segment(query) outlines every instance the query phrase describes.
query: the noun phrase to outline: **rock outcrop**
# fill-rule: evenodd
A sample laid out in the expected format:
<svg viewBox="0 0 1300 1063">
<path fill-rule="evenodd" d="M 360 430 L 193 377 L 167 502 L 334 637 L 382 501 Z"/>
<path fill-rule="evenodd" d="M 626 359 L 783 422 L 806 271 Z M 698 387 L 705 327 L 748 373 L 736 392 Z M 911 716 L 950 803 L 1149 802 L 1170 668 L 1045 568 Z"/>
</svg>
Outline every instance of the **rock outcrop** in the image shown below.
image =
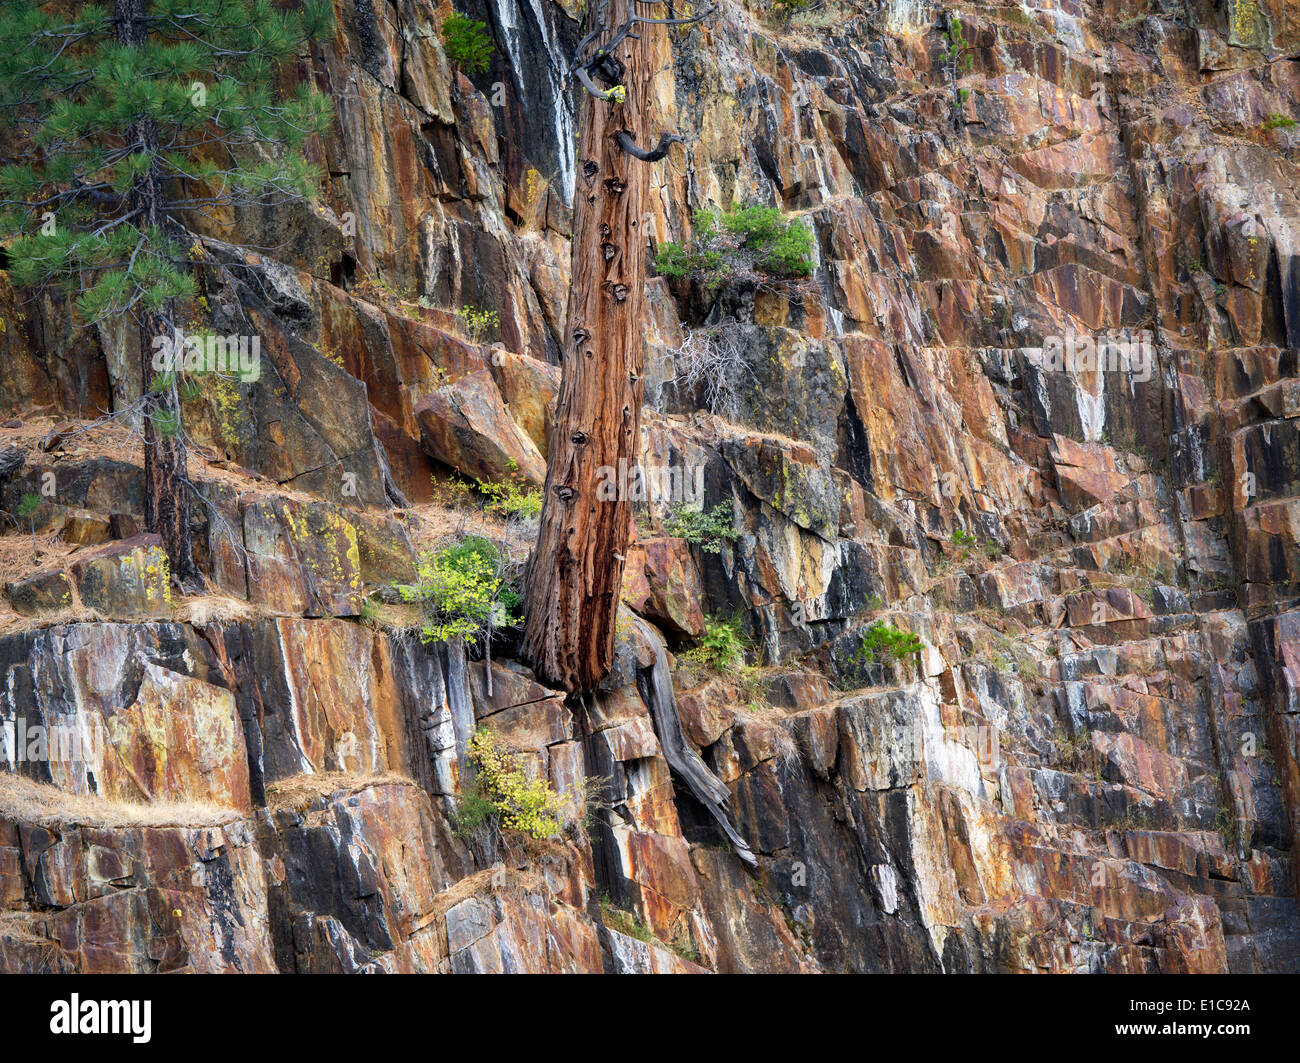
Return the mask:
<svg viewBox="0 0 1300 1063">
<path fill-rule="evenodd" d="M 652 167 L 651 246 L 691 235 L 693 210 L 736 201 L 774 206 L 812 228 L 815 272 L 802 289 L 740 282 L 712 290 L 648 279 L 642 482 L 668 486 L 638 502 L 614 671 L 594 694 L 566 699 L 513 660 L 509 631 L 483 656 L 419 638 L 373 613 L 430 542 L 497 523 L 438 488 L 451 475 L 542 483 L 564 320 L 575 169 L 566 54 L 578 36 L 574 5 L 471 2 L 495 38 L 493 68 L 471 79 L 446 61 L 430 0 L 336 1 L 337 33 L 296 69 L 335 99 L 335 129 L 313 146 L 331 176 L 312 205 L 249 207 L 203 220 L 196 265 L 217 330 L 261 337 L 258 380 L 208 380 L 189 402 L 196 553 L 209 593 L 181 596 L 144 521 L 142 458 L 91 413 L 122 408 L 140 387 L 127 337 L 75 329 L 57 296 L 30 300 L 0 282 L 0 406 L 3 510 L 43 500 L 6 528 L 0 651 L 0 966 L 8 971 L 1293 972 L 1300 968 L 1300 214 L 1298 7 L 1278 0 L 1119 9 L 1108 1 L 949 6 L 914 0 L 842 3 L 784 16 L 737 4 L 668 35 L 649 107 L 686 142 Z M 485 723 L 563 797 L 562 832 L 545 842 L 466 830 L 467 741 Z M 730 617 L 750 640 L 749 667 L 713 672 L 688 656 L 711 625 Z M 644 624 L 669 650 L 680 733 L 660 727 Z M 734 538 L 694 542 L 673 518 L 678 505 L 732 507 Z M 916 634 L 919 654 L 861 654 L 869 624 Z M 688 363 L 706 343 L 727 387 L 710 390 Z M 465 308 L 497 315 L 488 335 Z"/>
</svg>

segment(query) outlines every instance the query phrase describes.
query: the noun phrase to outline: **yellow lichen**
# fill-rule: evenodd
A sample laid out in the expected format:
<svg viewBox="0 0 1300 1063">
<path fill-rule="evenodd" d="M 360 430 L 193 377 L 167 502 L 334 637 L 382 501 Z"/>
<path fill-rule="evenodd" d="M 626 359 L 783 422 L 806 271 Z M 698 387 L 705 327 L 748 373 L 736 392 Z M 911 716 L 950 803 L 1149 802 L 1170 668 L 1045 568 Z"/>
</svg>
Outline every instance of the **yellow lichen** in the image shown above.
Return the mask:
<svg viewBox="0 0 1300 1063">
<path fill-rule="evenodd" d="M 1233 0 L 1232 11 L 1232 30 L 1236 41 L 1243 44 L 1253 42 L 1256 35 L 1256 22 L 1258 14 L 1258 5 L 1257 0 Z"/>
</svg>

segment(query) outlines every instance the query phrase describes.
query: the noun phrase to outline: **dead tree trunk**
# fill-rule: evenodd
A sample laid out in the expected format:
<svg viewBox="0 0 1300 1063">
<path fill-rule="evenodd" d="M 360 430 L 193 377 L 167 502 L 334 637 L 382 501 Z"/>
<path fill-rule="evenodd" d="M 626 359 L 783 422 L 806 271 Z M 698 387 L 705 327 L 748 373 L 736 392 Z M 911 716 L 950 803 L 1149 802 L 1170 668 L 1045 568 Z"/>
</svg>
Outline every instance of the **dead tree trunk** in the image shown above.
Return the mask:
<svg viewBox="0 0 1300 1063">
<path fill-rule="evenodd" d="M 602 471 L 637 465 L 642 394 L 643 315 L 646 244 L 643 222 L 649 187 L 650 167 L 626 150 L 619 140 L 646 144 L 652 34 L 664 32 L 656 25 L 644 24 L 639 37 L 625 33 L 602 59 L 610 83 L 624 87 L 602 99 L 589 89 L 583 100 L 572 252 L 572 272 L 563 349 L 562 379 L 550 441 L 543 510 L 537 544 L 528 564 L 524 655 L 543 678 L 570 691 L 593 689 L 611 665 L 625 554 L 630 534 L 630 503 L 624 498 L 603 499 L 597 495 Z M 628 26 L 635 19 L 634 0 L 610 0 L 589 8 L 592 28 Z"/>
</svg>

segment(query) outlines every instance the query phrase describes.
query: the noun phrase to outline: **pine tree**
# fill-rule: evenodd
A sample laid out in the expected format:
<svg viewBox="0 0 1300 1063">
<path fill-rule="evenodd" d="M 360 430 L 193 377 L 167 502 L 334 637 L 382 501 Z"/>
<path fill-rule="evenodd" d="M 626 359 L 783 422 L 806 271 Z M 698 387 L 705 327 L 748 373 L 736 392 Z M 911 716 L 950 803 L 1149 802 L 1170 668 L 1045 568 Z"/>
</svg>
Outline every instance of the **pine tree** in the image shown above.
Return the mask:
<svg viewBox="0 0 1300 1063">
<path fill-rule="evenodd" d="M 142 394 L 121 415 L 144 432 L 146 528 L 160 535 L 180 585 L 193 587 L 198 578 L 190 543 L 186 445 L 180 400 L 185 366 L 158 364 L 158 351 L 177 338 L 179 313 L 196 295 L 188 255 L 197 240 L 186 223 L 215 206 L 270 196 L 308 196 L 319 178 L 302 153 L 307 140 L 327 128 L 329 101 L 305 85 L 293 93 L 277 93 L 276 83 L 306 42 L 328 30 L 333 11 L 327 0 L 307 0 L 298 10 L 285 10 L 267 0 L 117 0 L 111 5 L 0 0 L 0 239 L 7 247 L 11 280 L 18 288 L 64 290 L 84 325 L 128 316 L 139 336 Z"/>
</svg>

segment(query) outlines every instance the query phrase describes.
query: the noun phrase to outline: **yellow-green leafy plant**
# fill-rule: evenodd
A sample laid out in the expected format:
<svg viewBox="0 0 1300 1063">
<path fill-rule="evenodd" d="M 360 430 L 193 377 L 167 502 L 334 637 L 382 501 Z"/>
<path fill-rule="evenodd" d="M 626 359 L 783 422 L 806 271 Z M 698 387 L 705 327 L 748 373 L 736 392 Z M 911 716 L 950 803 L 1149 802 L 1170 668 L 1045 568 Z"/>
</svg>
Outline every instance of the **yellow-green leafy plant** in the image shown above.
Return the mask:
<svg viewBox="0 0 1300 1063">
<path fill-rule="evenodd" d="M 514 614 L 520 599 L 503 575 L 503 556 L 491 542 L 480 536 L 469 536 L 460 542 L 442 549 L 422 553 L 417 562 L 416 583 L 394 585 L 404 602 L 421 606 L 425 613 L 420 632 L 423 643 L 445 641 L 457 638 L 472 641 L 491 634 L 491 630 L 511 626 L 520 622 Z"/>
<path fill-rule="evenodd" d="M 462 306 L 458 314 L 464 323 L 466 330 L 471 341 L 476 344 L 480 344 L 490 331 L 495 331 L 499 326 L 499 316 L 497 311 L 466 304 Z"/>
<path fill-rule="evenodd" d="M 542 495 L 540 490 L 529 488 L 513 480 L 489 481 L 480 479 L 476 481 L 479 492 L 486 497 L 485 509 L 508 519 L 517 518 L 528 520 L 539 518 L 542 510 Z"/>
<path fill-rule="evenodd" d="M 487 727 L 478 727 L 467 746 L 467 753 L 476 770 L 476 778 L 473 789 L 474 799 L 491 806 L 503 829 L 517 831 L 538 840 L 555 837 L 560 833 L 561 798 L 546 779 L 529 780 L 514 753 L 505 748 L 499 736 Z"/>
<path fill-rule="evenodd" d="M 454 471 L 453 473 L 440 480 L 436 474 L 431 476 L 434 497 L 441 505 L 451 508 L 469 508 L 474 501 L 474 485 Z"/>
</svg>

